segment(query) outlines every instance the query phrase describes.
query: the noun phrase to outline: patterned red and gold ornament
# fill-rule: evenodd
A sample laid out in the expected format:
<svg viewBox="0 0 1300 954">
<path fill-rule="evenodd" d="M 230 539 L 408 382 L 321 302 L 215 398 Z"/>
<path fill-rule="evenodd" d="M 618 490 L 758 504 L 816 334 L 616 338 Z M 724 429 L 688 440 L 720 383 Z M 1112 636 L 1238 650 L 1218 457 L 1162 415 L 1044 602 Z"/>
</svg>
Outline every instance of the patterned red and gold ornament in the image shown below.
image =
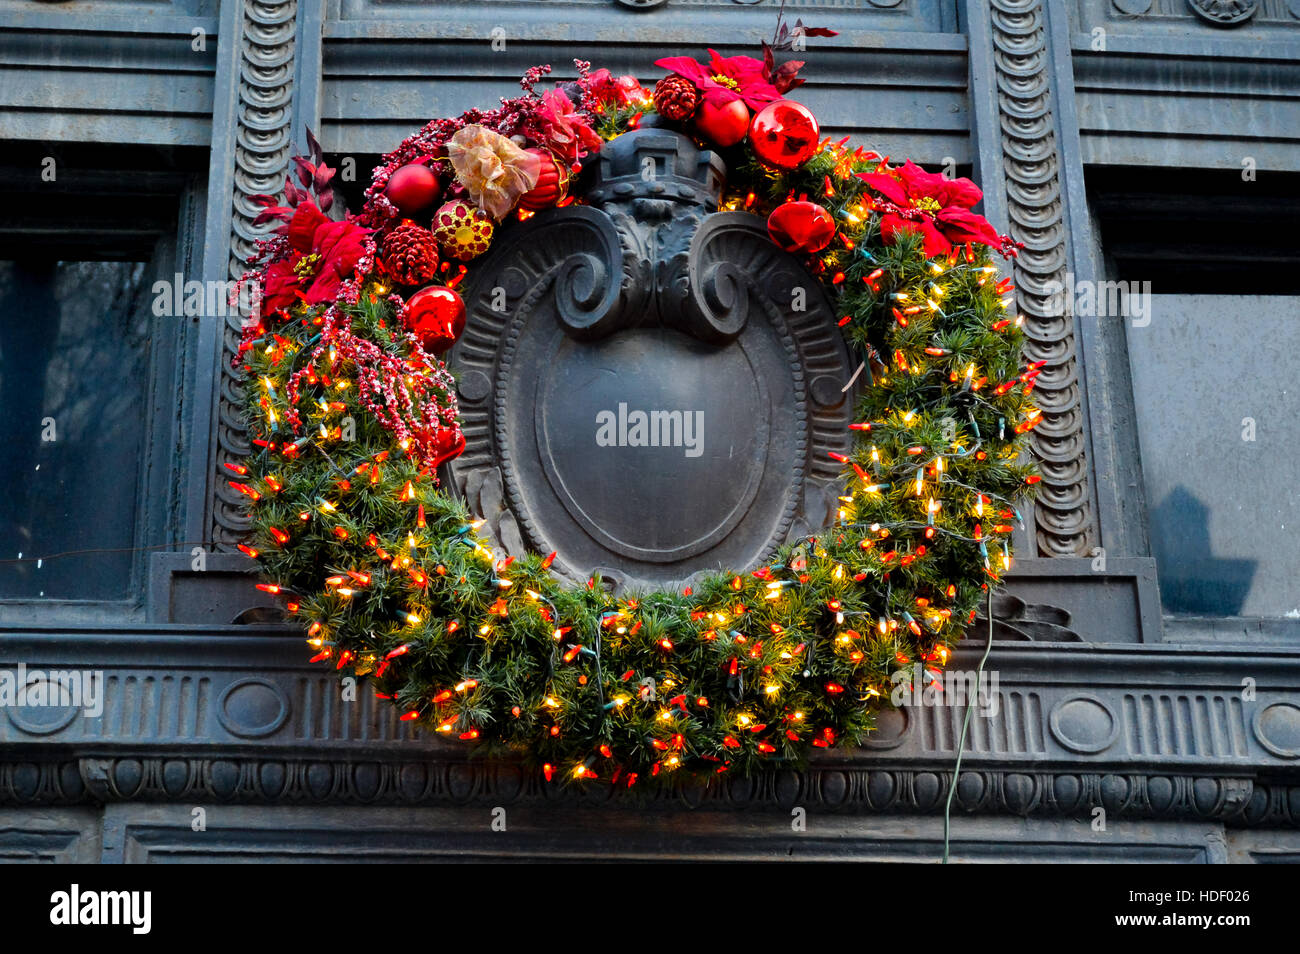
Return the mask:
<svg viewBox="0 0 1300 954">
<path fill-rule="evenodd" d="M 699 93 L 694 84 L 683 77 L 676 75 L 670 75 L 660 80 L 654 88 L 653 99 L 657 112 L 663 117 L 672 121 L 682 121 L 693 115 L 699 104 Z"/>
<path fill-rule="evenodd" d="M 441 184 L 438 175 L 426 165 L 421 163 L 403 165 L 391 174 L 383 194 L 407 217 L 412 217 L 431 206 L 441 192 Z"/>
<path fill-rule="evenodd" d="M 749 126 L 750 143 L 755 153 L 765 165 L 780 170 L 791 171 L 805 164 L 818 150 L 820 135 L 818 122 L 810 110 L 802 104 L 791 100 L 778 100 L 767 105 L 755 115 Z"/>
<path fill-rule="evenodd" d="M 469 261 L 487 251 L 493 236 L 494 224 L 487 212 L 473 207 L 463 200 L 453 200 L 440 207 L 434 215 L 432 226 L 433 235 L 446 254 L 460 261 Z"/>
<path fill-rule="evenodd" d="M 837 231 L 834 221 L 827 209 L 811 201 L 795 201 L 782 204 L 772 211 L 768 219 L 768 230 L 773 242 L 788 252 L 799 254 L 809 254 L 817 252 L 828 246 Z"/>
<path fill-rule="evenodd" d="M 424 285 L 436 278 L 439 262 L 437 243 L 431 232 L 409 220 L 402 220 L 384 239 L 381 263 L 394 280 L 405 285 Z"/>
<path fill-rule="evenodd" d="M 570 177 L 567 172 L 548 150 L 537 148 L 524 150 L 541 158 L 541 169 L 536 186 L 521 197 L 518 204 L 520 208 L 530 211 L 537 211 L 554 206 L 566 196 Z"/>
<path fill-rule="evenodd" d="M 439 355 L 450 349 L 458 339 L 466 324 L 466 309 L 462 297 L 452 289 L 442 286 L 429 286 L 415 293 L 407 301 L 403 318 L 404 324 L 417 338 L 426 352 L 432 355 Z"/>
</svg>

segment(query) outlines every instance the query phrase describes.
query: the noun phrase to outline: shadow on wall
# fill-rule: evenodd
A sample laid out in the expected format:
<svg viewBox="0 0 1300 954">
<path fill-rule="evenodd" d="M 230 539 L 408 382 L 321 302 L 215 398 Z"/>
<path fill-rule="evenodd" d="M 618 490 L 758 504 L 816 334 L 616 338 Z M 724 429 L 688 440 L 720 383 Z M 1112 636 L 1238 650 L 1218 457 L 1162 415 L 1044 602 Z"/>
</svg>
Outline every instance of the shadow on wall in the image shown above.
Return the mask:
<svg viewBox="0 0 1300 954">
<path fill-rule="evenodd" d="M 1212 552 L 1209 528 L 1209 508 L 1183 485 L 1173 489 L 1151 513 L 1152 549 L 1156 558 L 1163 612 L 1193 615 L 1239 615 L 1252 586 L 1259 561 L 1254 559 L 1215 557 Z"/>
</svg>

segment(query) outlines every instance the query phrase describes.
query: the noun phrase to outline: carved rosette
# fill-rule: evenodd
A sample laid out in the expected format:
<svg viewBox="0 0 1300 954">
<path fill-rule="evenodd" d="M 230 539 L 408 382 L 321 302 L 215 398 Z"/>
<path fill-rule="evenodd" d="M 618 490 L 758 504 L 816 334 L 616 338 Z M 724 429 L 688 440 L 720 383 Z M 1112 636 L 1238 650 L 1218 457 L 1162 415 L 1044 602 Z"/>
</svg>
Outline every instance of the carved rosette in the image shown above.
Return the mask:
<svg viewBox="0 0 1300 954">
<path fill-rule="evenodd" d="M 1215 26 L 1235 26 L 1245 22 L 1255 15 L 1258 5 L 1257 0 L 1188 0 L 1188 4 L 1195 14 Z"/>
<path fill-rule="evenodd" d="M 850 403 L 841 389 L 851 374 L 848 353 L 818 281 L 769 240 L 761 219 L 745 213 L 716 211 L 724 170 L 719 159 L 674 131 L 643 127 L 607 144 L 580 186 L 587 205 L 542 212 L 497 241 L 467 290 L 469 322 L 449 361 L 457 377 L 467 450 L 447 468 L 453 482 L 506 553 L 558 551 L 557 571 L 576 580 L 596 571 L 616 583 L 671 583 L 719 566 L 738 568 L 763 560 L 782 542 L 827 524 L 834 510 L 839 470 L 826 452 L 847 450 Z M 636 438 L 636 414 L 650 422 L 640 441 Z"/>
<path fill-rule="evenodd" d="M 235 162 L 233 181 L 229 278 L 238 279 L 247 269 L 258 240 L 265 237 L 272 225 L 252 226 L 260 210 L 251 197 L 262 194 L 279 195 L 292 153 L 292 108 L 297 0 L 244 0 L 239 73 Z M 231 361 L 238 351 L 241 316 L 234 312 L 223 318 L 218 409 L 216 466 L 248 456 L 249 444 L 241 413 L 240 378 Z M 222 481 L 215 481 L 212 520 L 212 541 L 221 549 L 233 549 L 251 526 L 243 497 Z"/>
<path fill-rule="evenodd" d="M 1062 307 L 1059 289 L 1066 286 L 1068 234 L 1064 220 L 1057 144 L 1053 123 L 1043 7 L 1041 0 L 991 0 L 991 15 L 1010 233 L 1026 246 L 1014 264 L 1020 311 L 1025 315 L 1026 359 L 1046 362 L 1035 389 L 1037 404 L 1044 410 L 1043 423 L 1030 434 L 1030 450 L 1039 463 L 1043 479 L 1035 507 L 1037 550 L 1044 556 L 1082 556 L 1091 552 L 1093 536 L 1074 322 Z"/>
</svg>

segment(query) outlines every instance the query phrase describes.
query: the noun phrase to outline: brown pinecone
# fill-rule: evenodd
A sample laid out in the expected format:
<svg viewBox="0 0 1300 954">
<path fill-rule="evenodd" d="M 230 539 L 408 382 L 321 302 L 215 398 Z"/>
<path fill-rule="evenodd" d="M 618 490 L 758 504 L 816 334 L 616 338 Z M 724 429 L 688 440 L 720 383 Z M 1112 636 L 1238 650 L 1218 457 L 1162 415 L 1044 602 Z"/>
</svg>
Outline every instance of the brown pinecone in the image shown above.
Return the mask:
<svg viewBox="0 0 1300 954">
<path fill-rule="evenodd" d="M 439 263 L 438 246 L 430 231 L 409 220 L 404 220 L 388 234 L 384 241 L 382 260 L 383 265 L 396 280 L 405 285 L 425 285 L 436 277 Z"/>
<path fill-rule="evenodd" d="M 657 82 L 653 94 L 654 105 L 659 114 L 672 121 L 682 121 L 693 115 L 699 103 L 699 92 L 689 80 L 677 75 L 671 75 Z"/>
</svg>

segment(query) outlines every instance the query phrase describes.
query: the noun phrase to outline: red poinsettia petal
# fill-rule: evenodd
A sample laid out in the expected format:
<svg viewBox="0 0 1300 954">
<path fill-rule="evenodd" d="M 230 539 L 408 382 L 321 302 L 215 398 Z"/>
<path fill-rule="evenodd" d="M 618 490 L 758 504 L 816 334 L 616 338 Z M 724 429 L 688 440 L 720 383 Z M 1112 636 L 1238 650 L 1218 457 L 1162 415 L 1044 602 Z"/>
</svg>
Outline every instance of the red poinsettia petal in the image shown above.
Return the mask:
<svg viewBox="0 0 1300 954">
<path fill-rule="evenodd" d="M 297 207 L 289 223 L 288 238 L 291 245 L 296 249 L 305 253 L 312 252 L 315 232 L 323 224 L 330 220 L 310 201 L 305 201 Z"/>
<path fill-rule="evenodd" d="M 346 223 L 330 223 L 330 227 L 324 227 L 317 232 L 317 242 L 316 249 L 323 257 L 322 267 L 339 271 L 339 263 L 341 259 L 351 256 L 354 266 L 360 247 L 359 236 L 354 233 L 358 230 Z"/>
<path fill-rule="evenodd" d="M 308 289 L 304 297 L 305 304 L 312 305 L 334 300 L 336 298 L 342 282 L 338 272 L 328 268 L 321 271 Z"/>
<path fill-rule="evenodd" d="M 941 197 L 945 194 L 950 181 L 940 174 L 929 173 L 909 160 L 898 170 L 898 174 L 909 194 L 914 198 L 931 197 L 944 204 Z"/>
<path fill-rule="evenodd" d="M 749 56 L 720 57 L 715 50 L 709 49 L 711 74 L 729 77 L 736 83 L 736 91 L 751 109 L 757 110 L 768 104 L 783 98 L 778 89 L 764 78 L 764 62 Z"/>
<path fill-rule="evenodd" d="M 710 69 L 712 73 L 728 76 L 742 83 L 754 80 L 762 80 L 764 69 L 763 61 L 747 56 L 741 55 L 725 58 L 721 57 L 715 50 L 709 48 L 710 60 Z"/>
<path fill-rule="evenodd" d="M 704 84 L 715 85 L 709 77 L 709 72 L 704 66 L 690 57 L 681 56 L 663 58 L 656 61 L 655 65 L 670 72 L 675 73 L 703 88 Z"/>
<path fill-rule="evenodd" d="M 328 222 L 319 228 L 314 237 L 314 250 L 323 257 L 322 267 L 331 268 L 343 275 L 349 274 L 363 253 L 363 238 L 372 230 L 362 229 L 349 222 Z"/>
<path fill-rule="evenodd" d="M 882 241 L 889 245 L 895 244 L 900 233 L 909 232 L 921 232 L 924 242 L 924 251 L 927 258 L 947 254 L 952 250 L 952 244 L 935 226 L 928 217 L 915 220 L 906 219 L 887 212 L 881 219 L 881 231 Z"/>
<path fill-rule="evenodd" d="M 780 92 L 773 86 L 764 82 L 743 84 L 740 92 L 741 96 L 749 107 L 756 111 L 773 102 L 779 101 L 783 98 Z"/>
<path fill-rule="evenodd" d="M 857 176 L 895 205 L 906 208 L 909 204 L 907 191 L 899 180 L 893 176 L 881 173 L 858 173 Z"/>
<path fill-rule="evenodd" d="M 894 245 L 897 234 L 912 227 L 909 221 L 891 213 L 886 213 L 881 218 L 880 223 L 881 238 L 885 245 Z"/>
<path fill-rule="evenodd" d="M 297 298 L 298 277 L 289 262 L 281 261 L 272 264 L 267 269 L 264 281 L 261 306 L 263 313 L 272 314 L 291 305 Z"/>
<path fill-rule="evenodd" d="M 599 151 L 604 143 L 600 136 L 595 131 L 585 124 L 583 124 L 578 127 L 580 151 L 580 157 Z"/>
<path fill-rule="evenodd" d="M 924 251 L 927 258 L 942 255 L 947 255 L 951 253 L 953 246 L 948 237 L 928 218 L 924 218 L 913 224 L 922 232 L 924 239 Z"/>
<path fill-rule="evenodd" d="M 702 90 L 702 102 L 714 109 L 720 109 L 731 103 L 742 99 L 740 94 L 726 87 L 715 84 L 711 84 L 709 88 Z"/>
<path fill-rule="evenodd" d="M 971 208 L 982 199 L 982 190 L 969 179 L 965 178 L 948 179 L 934 197 L 944 206 L 955 206 L 967 209 Z"/>
<path fill-rule="evenodd" d="M 950 206 L 936 214 L 936 222 L 939 229 L 954 243 L 977 242 L 996 248 L 999 244 L 999 236 L 997 232 L 986 219 L 965 209 Z"/>
</svg>

